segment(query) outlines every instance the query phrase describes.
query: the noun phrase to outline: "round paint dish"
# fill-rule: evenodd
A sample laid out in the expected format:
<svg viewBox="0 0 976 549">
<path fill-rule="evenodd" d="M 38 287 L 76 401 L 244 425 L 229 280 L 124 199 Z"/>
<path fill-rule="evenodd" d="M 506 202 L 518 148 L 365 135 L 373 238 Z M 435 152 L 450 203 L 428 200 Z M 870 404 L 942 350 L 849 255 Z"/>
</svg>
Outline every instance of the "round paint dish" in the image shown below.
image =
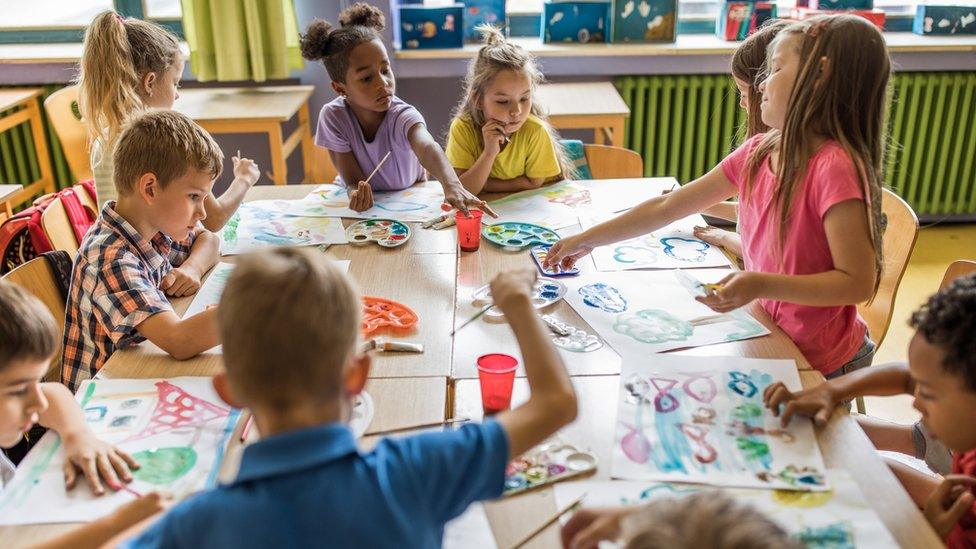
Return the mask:
<svg viewBox="0 0 976 549">
<path fill-rule="evenodd" d="M 539 277 L 534 283 L 530 297 L 530 301 L 535 309 L 542 309 L 562 299 L 567 291 L 567 287 L 557 280 Z M 483 307 L 492 301 L 490 285 L 485 285 L 475 291 L 472 295 L 472 302 L 475 306 Z M 504 320 L 504 315 L 498 307 L 493 307 L 485 313 L 483 318 L 489 322 L 500 322 Z"/>
<path fill-rule="evenodd" d="M 517 222 L 503 222 L 487 226 L 482 231 L 482 235 L 490 242 L 505 249 L 518 250 L 535 245 L 552 245 L 560 239 L 559 234 L 548 228 L 533 224 Z"/>
<path fill-rule="evenodd" d="M 352 244 L 367 244 L 373 241 L 380 246 L 391 248 L 400 246 L 406 243 L 412 233 L 409 226 L 399 221 L 388 219 L 369 219 L 357 222 L 349 226 L 346 230 L 347 241 Z"/>
</svg>

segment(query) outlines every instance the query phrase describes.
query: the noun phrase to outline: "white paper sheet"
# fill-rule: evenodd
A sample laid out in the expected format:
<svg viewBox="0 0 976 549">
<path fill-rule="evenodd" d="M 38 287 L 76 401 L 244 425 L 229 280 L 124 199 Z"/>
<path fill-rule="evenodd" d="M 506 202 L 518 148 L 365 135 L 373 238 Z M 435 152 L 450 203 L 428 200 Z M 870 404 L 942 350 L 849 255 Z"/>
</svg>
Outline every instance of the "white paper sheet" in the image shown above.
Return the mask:
<svg viewBox="0 0 976 549">
<path fill-rule="evenodd" d="M 373 191 L 374 206 L 362 212 L 357 212 L 349 208 L 349 199 L 345 187 L 333 184 L 322 184 L 303 199 L 279 206 L 282 212 L 292 215 L 365 219 L 392 219 L 403 222 L 419 222 L 441 215 L 444 198 L 443 190 L 440 185 L 416 185 L 400 191 Z"/>
<path fill-rule="evenodd" d="M 782 381 L 792 390 L 800 390 L 802 386 L 793 360 L 769 360 L 734 357 L 699 357 L 655 355 L 644 359 L 628 358 L 623 359 L 611 470 L 612 478 L 703 483 L 708 485 L 826 491 L 823 459 L 809 418 L 795 416 L 786 427 L 763 404 L 763 390 L 775 381 Z"/>
<path fill-rule="evenodd" d="M 473 503 L 462 514 L 445 525 L 442 545 L 443 549 L 493 549 L 497 547 L 483 504 L 479 503 Z"/>
<path fill-rule="evenodd" d="M 101 379 L 84 381 L 77 396 L 89 424 L 99 438 L 117 445 L 137 459 L 142 467 L 133 472 L 135 478 L 128 486 L 137 492 L 164 491 L 179 498 L 214 485 L 228 440 L 241 413 L 220 401 L 213 389 L 211 378 L 181 377 L 167 380 L 149 379 Z M 82 479 L 71 492 L 66 492 L 62 470 L 65 454 L 59 437 L 49 430 L 21 463 L 12 481 L 0 495 L 0 525 L 66 522 L 87 522 L 108 514 L 135 497 L 131 493 L 120 491 L 95 497 Z"/>
<path fill-rule="evenodd" d="M 723 489 L 724 493 L 760 511 L 794 537 L 813 547 L 855 547 L 861 549 L 887 549 L 898 545 L 876 513 L 868 504 L 855 481 L 847 471 L 829 468 L 826 476 L 832 488 L 826 492 L 807 493 L 790 491 L 746 489 Z M 637 504 L 660 498 L 678 498 L 708 488 L 690 485 L 634 481 L 583 481 L 558 484 L 554 488 L 557 507 L 563 508 L 585 493 L 584 507 L 600 507 Z"/>
<path fill-rule="evenodd" d="M 678 280 L 673 272 L 655 271 L 622 272 L 584 273 L 574 277 L 565 277 L 563 281 L 569 289 L 564 298 L 610 346 L 623 357 L 644 357 L 651 353 L 747 339 L 769 334 L 769 330 L 742 309 L 721 316 L 694 299 L 692 294 Z M 695 276 L 703 282 L 716 282 L 732 271 L 722 269 L 695 270 Z"/>
<path fill-rule="evenodd" d="M 264 200 L 243 203 L 219 233 L 220 241 L 220 251 L 222 255 L 234 255 L 266 247 L 283 246 L 303 246 L 341 244 L 347 243 L 345 231 L 340 219 L 325 217 L 294 216 L 283 213 L 278 203 L 287 201 Z"/>
</svg>

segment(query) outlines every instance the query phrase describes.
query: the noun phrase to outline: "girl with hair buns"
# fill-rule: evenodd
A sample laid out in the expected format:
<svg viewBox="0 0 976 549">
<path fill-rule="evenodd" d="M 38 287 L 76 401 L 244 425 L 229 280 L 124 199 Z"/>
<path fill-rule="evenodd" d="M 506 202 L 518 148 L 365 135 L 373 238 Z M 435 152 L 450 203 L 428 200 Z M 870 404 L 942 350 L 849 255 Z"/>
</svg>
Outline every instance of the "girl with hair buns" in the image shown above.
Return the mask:
<svg viewBox="0 0 976 549">
<path fill-rule="evenodd" d="M 185 65 L 176 37 L 158 25 L 133 18 L 125 18 L 113 11 L 105 11 L 96 16 L 85 32 L 79 78 L 79 109 L 93 139 L 91 146 L 91 159 L 99 207 L 118 197 L 113 177 L 114 166 L 112 149 L 125 124 L 136 115 L 147 109 L 171 109 L 178 96 L 178 88 Z M 260 169 L 251 159 L 233 157 L 235 180 L 218 200 L 212 193 L 205 198 L 206 219 L 202 222 L 205 228 L 214 231 L 219 230 L 239 207 L 246 193 L 260 178 Z"/>
<path fill-rule="evenodd" d="M 379 35 L 386 24 L 380 8 L 358 2 L 340 13 L 338 28 L 323 20 L 312 21 L 301 40 L 302 55 L 307 61 L 322 60 L 331 80 L 332 89 L 340 96 L 322 108 L 315 139 L 316 144 L 327 149 L 343 183 L 348 188 L 351 210 L 363 211 L 373 206 L 372 190 L 400 190 L 427 179 L 427 171 L 443 185 L 446 203 L 466 213 L 470 206 L 487 210 L 486 204 L 464 189 L 441 148 L 427 129 L 424 119 L 417 109 L 397 97 L 394 77 L 386 49 Z M 378 167 L 378 171 L 368 184 L 363 180 Z"/>
<path fill-rule="evenodd" d="M 534 96 L 535 89 L 544 79 L 532 56 L 520 46 L 507 41 L 499 29 L 487 25 L 479 28 L 484 38 L 484 45 L 470 65 L 465 82 L 466 89 L 450 129 L 446 153 L 465 187 L 473 193 L 490 192 L 512 192 L 536 188 L 547 182 L 569 177 L 572 171 L 563 149 Z"/>
</svg>

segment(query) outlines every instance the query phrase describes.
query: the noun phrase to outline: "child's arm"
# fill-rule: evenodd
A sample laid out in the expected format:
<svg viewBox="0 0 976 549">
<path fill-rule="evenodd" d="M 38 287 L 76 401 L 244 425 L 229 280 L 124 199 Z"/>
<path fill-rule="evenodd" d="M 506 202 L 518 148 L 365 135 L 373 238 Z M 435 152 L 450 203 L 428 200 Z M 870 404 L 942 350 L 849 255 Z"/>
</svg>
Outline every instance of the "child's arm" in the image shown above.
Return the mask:
<svg viewBox="0 0 976 549">
<path fill-rule="evenodd" d="M 724 174 L 721 166 L 717 166 L 700 178 L 670 193 L 652 198 L 616 217 L 593 227 L 577 235 L 561 239 L 552 246 L 545 261 L 545 265 L 550 268 L 558 264 L 568 269 L 580 258 L 599 246 L 613 243 L 645 234 L 684 217 L 698 212 L 735 194 L 737 190 Z"/>
<path fill-rule="evenodd" d="M 817 425 L 825 425 L 834 409 L 841 402 L 864 396 L 885 396 L 914 393 L 915 385 L 904 362 L 867 368 L 829 380 L 815 387 L 794 393 L 788 390 L 782 382 L 776 382 L 768 386 L 764 392 L 764 403 L 776 415 L 781 417 L 781 424 L 785 427 L 795 413 L 812 417 Z M 785 408 L 779 408 L 785 404 Z"/>
<path fill-rule="evenodd" d="M 692 230 L 695 237 L 709 244 L 721 247 L 742 258 L 742 249 L 741 238 L 738 233 L 710 226 L 697 226 Z"/>
<path fill-rule="evenodd" d="M 164 311 L 151 316 L 135 327 L 140 334 L 150 340 L 177 360 L 184 360 L 190 358 L 219 344 L 219 337 L 216 319 L 217 307 L 211 307 L 197 314 L 185 319 L 181 319 L 172 311 Z"/>
<path fill-rule="evenodd" d="M 50 549 L 70 547 L 79 549 L 101 547 L 118 534 L 138 523 L 164 510 L 166 506 L 166 499 L 158 493 L 150 493 L 123 505 L 110 514 L 83 526 L 78 527 L 62 535 L 31 546 L 35 549 Z"/>
<path fill-rule="evenodd" d="M 733 222 L 737 222 L 737 211 L 738 205 L 736 202 L 728 201 L 724 201 L 711 206 L 702 210 L 700 213 L 713 217 Z"/>
<path fill-rule="evenodd" d="M 523 359 L 530 392 L 530 400 L 515 409 L 498 414 L 497 419 L 508 436 L 510 458 L 520 455 L 575 419 L 577 412 L 576 395 L 560 356 L 553 345 L 546 328 L 538 317 L 531 303 L 530 288 L 535 279 L 535 271 L 519 270 L 499 274 L 491 281 L 491 292 L 495 303 L 503 312 L 517 340 Z"/>
<path fill-rule="evenodd" d="M 366 177 L 352 152 L 336 152 L 329 150 L 330 157 L 345 185 L 350 202 L 349 208 L 358 212 L 365 211 L 373 206 L 372 188 L 364 181 Z M 357 182 L 354 189 L 353 182 Z"/>
<path fill-rule="evenodd" d="M 234 179 L 228 188 L 218 199 L 211 193 L 205 199 L 205 208 L 207 215 L 203 222 L 203 226 L 210 231 L 216 232 L 220 230 L 233 215 L 240 206 L 247 192 L 260 179 L 260 170 L 258 166 L 253 160 L 246 158 L 239 158 L 235 155 L 232 159 L 234 167 Z"/>
<path fill-rule="evenodd" d="M 486 205 L 485 201 L 479 199 L 472 194 L 463 186 L 441 147 L 434 139 L 423 123 L 417 123 L 408 131 L 408 136 L 412 149 L 423 167 L 436 179 L 440 182 L 443 188 L 446 202 L 456 209 L 465 212 L 470 208 L 476 208 L 489 212 L 492 216 L 498 217 Z"/>
<path fill-rule="evenodd" d="M 923 511 L 926 518 L 939 536 L 945 539 L 963 516 L 972 509 L 974 499 L 971 489 L 976 482 L 976 478 L 963 475 L 948 475 L 936 489 L 924 506 Z"/>
<path fill-rule="evenodd" d="M 219 259 L 219 238 L 214 234 L 208 231 L 201 231 L 194 241 L 189 255 L 181 264 L 170 271 L 160 282 L 160 289 L 172 297 L 178 297 L 192 295 L 200 288 L 203 275 L 213 267 Z"/>
<path fill-rule="evenodd" d="M 112 489 L 119 489 L 120 479 L 124 482 L 131 481 L 130 467 L 134 469 L 138 468 L 138 464 L 130 455 L 111 444 L 99 440 L 86 422 L 82 410 L 69 390 L 59 383 L 41 383 L 41 389 L 49 405 L 39 416 L 38 424 L 53 430 L 59 434 L 65 446 L 66 458 L 63 469 L 66 487 L 69 491 L 75 486 L 78 470 L 82 471 L 94 493 L 99 496 L 105 491 L 100 480 L 101 476 Z"/>
</svg>

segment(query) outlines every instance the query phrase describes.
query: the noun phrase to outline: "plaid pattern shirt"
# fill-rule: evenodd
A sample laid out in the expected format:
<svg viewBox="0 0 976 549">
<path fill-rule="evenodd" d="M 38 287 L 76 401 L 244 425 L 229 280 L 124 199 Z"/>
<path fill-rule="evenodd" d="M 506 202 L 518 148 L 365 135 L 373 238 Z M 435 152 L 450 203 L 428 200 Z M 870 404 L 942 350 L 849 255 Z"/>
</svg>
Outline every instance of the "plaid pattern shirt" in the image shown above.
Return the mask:
<svg viewBox="0 0 976 549">
<path fill-rule="evenodd" d="M 196 235 L 178 243 L 158 232 L 151 241 L 147 240 L 127 221 L 115 212 L 115 201 L 109 201 L 103 208 L 100 217 L 85 236 L 74 264 L 66 310 L 62 372 L 62 380 L 74 393 L 83 380 L 90 379 L 104 364 L 116 349 L 132 346 L 146 340 L 135 328 L 152 315 L 173 309 L 170 302 L 159 286 L 164 276 L 187 258 Z"/>
</svg>

